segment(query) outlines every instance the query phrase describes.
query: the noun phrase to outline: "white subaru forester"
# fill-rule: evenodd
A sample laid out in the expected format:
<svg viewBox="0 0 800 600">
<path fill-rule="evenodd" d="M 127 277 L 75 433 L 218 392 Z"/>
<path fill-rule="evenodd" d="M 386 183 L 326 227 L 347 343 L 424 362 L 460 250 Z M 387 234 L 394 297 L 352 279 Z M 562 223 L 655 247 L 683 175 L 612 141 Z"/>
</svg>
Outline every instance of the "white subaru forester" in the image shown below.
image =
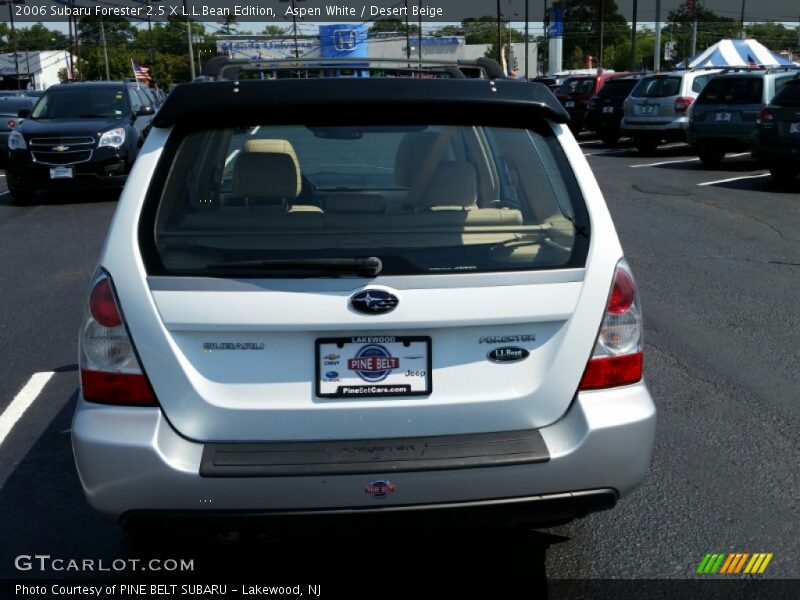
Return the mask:
<svg viewBox="0 0 800 600">
<path fill-rule="evenodd" d="M 179 85 L 161 109 L 122 194 L 90 290 L 80 340 L 81 391 L 72 430 L 75 459 L 87 500 L 99 512 L 124 524 L 182 517 L 414 514 L 499 518 L 500 523 L 557 523 L 611 507 L 645 477 L 654 440 L 655 409 L 642 376 L 642 318 L 637 289 L 598 185 L 566 123 L 568 116 L 545 86 L 500 79 L 382 78 L 246 80 Z"/>
</svg>

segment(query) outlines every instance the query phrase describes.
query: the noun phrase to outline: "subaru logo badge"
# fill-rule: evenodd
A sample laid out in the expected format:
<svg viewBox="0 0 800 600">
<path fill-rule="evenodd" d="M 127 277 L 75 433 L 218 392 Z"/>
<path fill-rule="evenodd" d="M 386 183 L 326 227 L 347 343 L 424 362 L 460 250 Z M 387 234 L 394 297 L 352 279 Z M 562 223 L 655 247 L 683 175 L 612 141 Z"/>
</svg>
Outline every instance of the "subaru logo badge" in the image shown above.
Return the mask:
<svg viewBox="0 0 800 600">
<path fill-rule="evenodd" d="M 355 311 L 366 314 L 381 314 L 390 312 L 395 309 L 400 300 L 394 295 L 388 292 L 381 290 L 369 289 L 357 293 L 350 298 L 350 305 Z"/>
</svg>

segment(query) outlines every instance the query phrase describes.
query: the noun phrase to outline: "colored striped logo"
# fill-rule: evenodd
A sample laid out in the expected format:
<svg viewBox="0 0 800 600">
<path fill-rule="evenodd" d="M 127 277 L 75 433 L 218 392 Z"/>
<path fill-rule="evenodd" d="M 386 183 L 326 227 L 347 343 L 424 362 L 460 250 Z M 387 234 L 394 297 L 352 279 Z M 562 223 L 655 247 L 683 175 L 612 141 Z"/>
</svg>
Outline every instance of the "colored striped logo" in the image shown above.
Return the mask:
<svg viewBox="0 0 800 600">
<path fill-rule="evenodd" d="M 697 569 L 696 573 L 701 574 L 760 574 L 764 573 L 773 556 L 773 553 L 707 553 L 702 560 Z"/>
</svg>

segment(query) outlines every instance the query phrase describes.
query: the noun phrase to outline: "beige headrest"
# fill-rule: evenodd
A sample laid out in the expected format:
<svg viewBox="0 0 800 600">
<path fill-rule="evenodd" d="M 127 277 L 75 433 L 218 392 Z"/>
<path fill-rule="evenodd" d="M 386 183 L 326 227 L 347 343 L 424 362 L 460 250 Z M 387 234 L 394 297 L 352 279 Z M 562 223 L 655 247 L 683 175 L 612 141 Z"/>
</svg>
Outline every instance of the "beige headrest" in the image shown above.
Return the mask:
<svg viewBox="0 0 800 600">
<path fill-rule="evenodd" d="M 411 187 L 440 134 L 436 132 L 415 132 L 404 135 L 398 147 L 395 159 L 395 168 L 394 177 L 397 184 L 403 187 Z"/>
<path fill-rule="evenodd" d="M 300 175 L 300 163 L 297 159 L 297 154 L 289 140 L 273 139 L 254 139 L 246 141 L 236 162 L 236 171 L 234 184 L 237 196 L 247 197 L 276 198 L 287 198 L 291 200 L 298 197 L 303 184 Z M 248 155 L 271 155 L 282 155 L 290 158 L 293 164 L 290 170 L 294 172 L 294 192 L 290 189 L 292 185 L 289 180 L 290 176 L 288 172 L 283 174 L 268 170 L 259 173 L 259 169 L 279 169 L 281 164 L 286 164 L 285 160 L 268 158 L 264 159 L 255 159 L 243 158 Z M 242 163 L 249 163 L 255 170 L 251 175 L 244 175 L 240 182 L 239 175 Z M 280 185 L 276 185 L 275 181 L 280 181 Z M 270 190 L 266 188 L 268 181 Z"/>
<path fill-rule="evenodd" d="M 477 205 L 477 179 L 475 167 L 471 163 L 459 161 L 444 161 L 439 163 L 433 173 L 429 182 L 420 199 L 420 206 L 426 208 L 471 208 Z"/>
<path fill-rule="evenodd" d="M 247 198 L 280 199 L 294 200 L 300 194 L 301 186 L 301 180 L 295 159 L 287 153 L 259 152 L 243 152 L 237 157 L 234 174 L 234 188 L 236 196 Z"/>
</svg>

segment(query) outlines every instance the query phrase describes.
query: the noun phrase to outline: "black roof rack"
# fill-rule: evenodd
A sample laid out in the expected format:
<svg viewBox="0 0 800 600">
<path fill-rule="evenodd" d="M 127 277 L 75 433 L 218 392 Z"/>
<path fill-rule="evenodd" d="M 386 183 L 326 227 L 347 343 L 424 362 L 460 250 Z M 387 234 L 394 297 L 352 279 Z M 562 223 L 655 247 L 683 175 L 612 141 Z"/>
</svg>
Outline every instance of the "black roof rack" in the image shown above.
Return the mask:
<svg viewBox="0 0 800 600">
<path fill-rule="evenodd" d="M 215 80 L 310 78 L 341 76 L 342 72 L 358 73 L 359 77 L 368 77 L 451 78 L 455 79 L 474 78 L 500 79 L 506 76 L 499 64 L 490 58 L 482 57 L 472 60 L 443 61 L 387 58 L 297 58 L 266 60 L 234 59 L 222 56 L 210 59 L 204 66 L 202 75 Z"/>
<path fill-rule="evenodd" d="M 524 127 L 532 124 L 536 117 L 544 117 L 559 123 L 567 123 L 569 114 L 546 86 L 507 79 L 395 79 L 389 78 L 333 79 L 297 79 L 221 81 L 176 86 L 154 118 L 153 126 L 168 127 L 182 122 L 190 126 L 212 122 L 217 125 L 263 122 L 265 118 L 296 119 L 304 123 L 318 119 L 322 124 L 333 115 L 338 119 L 343 114 L 367 117 L 377 109 L 389 120 L 411 122 L 430 111 L 439 119 L 489 125 Z M 201 85 L 203 89 L 201 94 L 196 93 Z"/>
</svg>

